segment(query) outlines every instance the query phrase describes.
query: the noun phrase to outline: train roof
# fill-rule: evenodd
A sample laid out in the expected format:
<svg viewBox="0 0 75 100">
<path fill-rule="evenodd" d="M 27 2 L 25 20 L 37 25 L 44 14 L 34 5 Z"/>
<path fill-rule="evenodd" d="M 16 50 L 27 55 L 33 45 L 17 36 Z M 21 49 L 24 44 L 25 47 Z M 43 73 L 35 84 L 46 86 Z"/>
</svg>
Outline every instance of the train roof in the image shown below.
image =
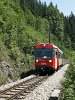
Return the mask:
<svg viewBox="0 0 75 100">
<path fill-rule="evenodd" d="M 40 44 L 36 44 L 35 47 L 36 48 L 53 48 L 58 49 L 60 53 L 63 53 L 58 47 L 53 44 L 43 43 L 38 43 Z"/>
</svg>

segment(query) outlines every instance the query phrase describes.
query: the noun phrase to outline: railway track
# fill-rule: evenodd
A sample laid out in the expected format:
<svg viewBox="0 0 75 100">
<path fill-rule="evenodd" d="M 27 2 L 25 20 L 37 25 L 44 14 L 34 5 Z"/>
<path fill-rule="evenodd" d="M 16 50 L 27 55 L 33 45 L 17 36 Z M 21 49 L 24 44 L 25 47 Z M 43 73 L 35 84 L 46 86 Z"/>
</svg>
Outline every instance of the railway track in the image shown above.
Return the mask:
<svg viewBox="0 0 75 100">
<path fill-rule="evenodd" d="M 31 91 L 37 86 L 42 83 L 43 80 L 47 79 L 48 75 L 46 76 L 39 76 L 32 78 L 20 83 L 9 88 L 2 91 L 0 91 L 0 100 L 20 100 L 24 99 L 27 94 L 31 92 L 29 91 Z"/>
</svg>

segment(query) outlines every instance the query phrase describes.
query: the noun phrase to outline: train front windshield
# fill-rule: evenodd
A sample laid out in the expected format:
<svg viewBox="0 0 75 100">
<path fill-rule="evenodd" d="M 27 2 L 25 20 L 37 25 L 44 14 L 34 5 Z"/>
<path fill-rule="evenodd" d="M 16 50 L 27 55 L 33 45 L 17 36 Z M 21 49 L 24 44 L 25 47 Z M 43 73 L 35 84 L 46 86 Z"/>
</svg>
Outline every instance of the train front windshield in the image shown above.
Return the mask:
<svg viewBox="0 0 75 100">
<path fill-rule="evenodd" d="M 53 50 L 52 48 L 36 48 L 35 51 L 35 57 L 38 58 L 52 58 Z"/>
</svg>

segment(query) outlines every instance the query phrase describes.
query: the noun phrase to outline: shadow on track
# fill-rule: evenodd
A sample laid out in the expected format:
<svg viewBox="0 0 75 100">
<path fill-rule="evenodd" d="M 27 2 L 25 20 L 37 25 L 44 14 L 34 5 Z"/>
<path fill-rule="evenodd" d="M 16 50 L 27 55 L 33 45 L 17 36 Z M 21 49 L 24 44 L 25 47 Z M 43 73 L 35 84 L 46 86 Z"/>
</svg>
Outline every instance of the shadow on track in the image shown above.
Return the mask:
<svg viewBox="0 0 75 100">
<path fill-rule="evenodd" d="M 42 72 L 44 71 L 38 71 L 34 69 L 35 70 L 32 69 L 26 72 L 22 72 L 20 75 L 21 80 L 22 79 L 31 75 L 35 75 L 38 76 L 39 75 L 40 76 L 51 75 L 55 72 L 53 71 L 48 71 Z"/>
<path fill-rule="evenodd" d="M 36 70 L 30 69 L 32 70 L 30 70 L 26 72 L 22 72 L 20 75 L 21 80 L 22 79 L 31 75 L 37 75 Z"/>
</svg>

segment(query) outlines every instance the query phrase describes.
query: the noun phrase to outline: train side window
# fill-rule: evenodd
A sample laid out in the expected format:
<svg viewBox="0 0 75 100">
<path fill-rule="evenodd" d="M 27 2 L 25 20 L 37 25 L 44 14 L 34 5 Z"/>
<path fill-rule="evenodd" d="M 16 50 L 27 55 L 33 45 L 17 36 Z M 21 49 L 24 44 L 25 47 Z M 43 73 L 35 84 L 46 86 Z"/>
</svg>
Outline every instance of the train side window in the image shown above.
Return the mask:
<svg viewBox="0 0 75 100">
<path fill-rule="evenodd" d="M 59 51 L 58 54 L 58 58 L 62 58 L 62 55 Z"/>
<path fill-rule="evenodd" d="M 53 59 L 55 56 L 55 49 L 53 49 Z"/>
</svg>

